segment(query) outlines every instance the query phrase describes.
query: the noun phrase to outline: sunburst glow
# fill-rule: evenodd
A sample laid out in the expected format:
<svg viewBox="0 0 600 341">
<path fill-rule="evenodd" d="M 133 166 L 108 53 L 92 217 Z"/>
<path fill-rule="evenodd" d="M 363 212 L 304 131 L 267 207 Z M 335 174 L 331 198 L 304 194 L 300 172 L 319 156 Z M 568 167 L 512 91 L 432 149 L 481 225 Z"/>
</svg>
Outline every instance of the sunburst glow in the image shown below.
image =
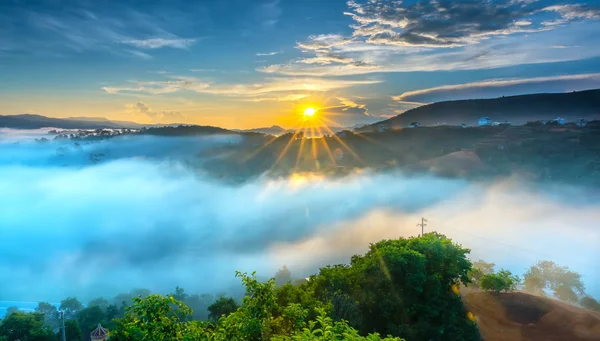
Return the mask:
<svg viewBox="0 0 600 341">
<path fill-rule="evenodd" d="M 310 117 L 315 115 L 316 111 L 314 108 L 310 107 L 304 110 L 304 116 L 306 116 Z"/>
</svg>

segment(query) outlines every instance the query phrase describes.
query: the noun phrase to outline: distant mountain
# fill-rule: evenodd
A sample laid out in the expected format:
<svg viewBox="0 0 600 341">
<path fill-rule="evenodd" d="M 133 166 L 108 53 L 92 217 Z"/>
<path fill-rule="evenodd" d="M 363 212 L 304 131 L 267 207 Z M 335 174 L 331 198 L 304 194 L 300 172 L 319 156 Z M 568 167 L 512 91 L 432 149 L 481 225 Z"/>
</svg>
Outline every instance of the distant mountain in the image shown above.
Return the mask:
<svg viewBox="0 0 600 341">
<path fill-rule="evenodd" d="M 0 115 L 0 127 L 4 128 L 25 129 L 53 128 L 66 129 L 103 129 L 110 128 L 114 129 L 123 128 L 127 128 L 138 129 L 144 127 L 169 126 L 174 124 L 142 124 L 126 121 L 114 121 L 99 117 L 82 117 L 58 118 L 54 118 L 33 114 L 22 114 L 18 115 Z"/>
<path fill-rule="evenodd" d="M 293 132 L 295 130 L 289 130 L 281 127 L 277 125 L 272 125 L 274 126 L 268 127 L 257 128 L 242 130 L 238 129 L 234 129 L 233 131 L 242 132 L 246 132 L 259 133 L 278 136 L 289 132 Z"/>
<path fill-rule="evenodd" d="M 462 100 L 438 102 L 412 109 L 394 117 L 374 124 L 389 123 L 395 128 L 407 127 L 411 122 L 418 122 L 422 125 L 453 124 L 477 125 L 477 121 L 482 117 L 488 117 L 495 122 L 502 122 L 507 121 L 514 124 L 522 124 L 528 121 L 541 120 L 551 120 L 559 116 L 564 118 L 568 121 L 574 121 L 580 118 L 590 119 L 600 119 L 600 89 L 566 93 L 533 94 L 487 99 Z"/>
</svg>

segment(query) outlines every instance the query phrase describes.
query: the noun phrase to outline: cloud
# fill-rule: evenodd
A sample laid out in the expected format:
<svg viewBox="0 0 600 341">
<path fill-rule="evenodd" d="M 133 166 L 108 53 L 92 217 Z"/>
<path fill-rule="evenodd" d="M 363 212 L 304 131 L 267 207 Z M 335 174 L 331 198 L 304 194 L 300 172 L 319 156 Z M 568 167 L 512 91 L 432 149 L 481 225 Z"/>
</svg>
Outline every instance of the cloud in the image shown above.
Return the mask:
<svg viewBox="0 0 600 341">
<path fill-rule="evenodd" d="M 166 47 L 181 49 L 186 49 L 195 43 L 197 41 L 194 39 L 180 39 L 150 38 L 152 39 L 134 40 L 129 40 L 121 41 L 121 43 L 131 45 L 139 48 L 150 49 L 156 49 Z"/>
<path fill-rule="evenodd" d="M 147 116 L 156 122 L 161 122 L 168 121 L 168 123 L 174 123 L 173 120 L 177 120 L 182 121 L 186 120 L 188 118 L 186 116 L 177 111 L 153 111 L 149 106 L 142 102 L 138 102 L 134 105 L 128 105 L 127 107 L 134 110 L 134 112 L 143 114 Z"/>
<path fill-rule="evenodd" d="M 274 0 L 259 4 L 254 11 L 254 16 L 255 20 L 259 22 L 262 27 L 266 28 L 270 28 L 278 23 L 282 14 L 282 11 L 279 5 L 279 0 Z"/>
<path fill-rule="evenodd" d="M 348 1 L 348 14 L 354 21 L 352 35 L 324 34 L 309 36 L 306 41 L 297 43 L 297 48 L 308 55 L 286 63 L 264 66 L 256 70 L 266 73 L 301 76 L 336 76 L 391 72 L 485 69 L 532 63 L 545 63 L 584 59 L 600 56 L 599 42 L 595 37 L 585 40 L 586 51 L 565 50 L 559 54 L 552 52 L 552 46 L 583 44 L 579 38 L 583 32 L 598 30 L 598 8 L 591 5 L 554 5 L 557 1 L 419 1 L 412 3 L 387 0 L 368 1 Z"/>
<path fill-rule="evenodd" d="M 361 173 L 338 179 L 297 175 L 287 179 L 260 178 L 237 186 L 220 183 L 202 174 L 202 170 L 183 167 L 190 160 L 198 160 L 198 152 L 216 146 L 230 144 L 233 137 L 217 136 L 209 138 L 158 138 L 146 136 L 127 136 L 74 147 L 71 142 L 59 141 L 0 145 L 0 186 L 3 190 L 0 208 L 0 291 L 5 299 L 57 301 L 67 296 L 76 296 L 83 301 L 102 295 L 109 297 L 134 288 L 146 287 L 156 292 L 168 292 L 178 285 L 194 292 L 221 292 L 235 281 L 233 271 L 256 271 L 262 276 L 270 276 L 285 263 L 298 278 L 313 273 L 326 264 L 348 261 L 351 255 L 365 251 L 369 242 L 417 234 L 416 221 L 424 215 L 429 221 L 428 229 L 445 233 L 473 251 L 473 255 L 520 273 L 538 259 L 550 259 L 583 273 L 586 285 L 598 296 L 600 275 L 596 265 L 600 202 L 591 189 L 547 185 L 537 187 L 518 182 L 487 183 L 416 175 Z M 90 160 L 90 154 L 104 154 L 106 159 L 96 165 Z M 55 150 L 64 146 L 61 156 Z"/>
<path fill-rule="evenodd" d="M 290 78 L 282 77 L 266 78 L 264 83 L 244 84 L 216 84 L 203 82 L 194 77 L 170 76 L 168 80 L 162 81 L 137 81 L 131 86 L 114 87 L 114 86 L 103 87 L 102 90 L 109 94 L 128 93 L 140 93 L 163 94 L 186 90 L 201 93 L 220 95 L 239 96 L 257 96 L 269 93 L 280 92 L 308 91 L 313 92 L 322 92 L 337 89 L 361 85 L 366 85 L 379 83 L 379 80 L 349 80 L 333 79 L 311 78 L 304 77 L 300 78 Z"/>
<path fill-rule="evenodd" d="M 286 95 L 277 96 L 265 97 L 263 96 L 259 97 L 255 97 L 247 98 L 246 101 L 255 102 L 259 102 L 272 101 L 276 102 L 291 101 L 295 101 L 303 99 L 311 95 L 307 94 L 288 94 Z"/>
<path fill-rule="evenodd" d="M 256 56 L 273 56 L 278 54 L 281 52 L 273 51 L 275 52 L 260 53 L 256 53 Z"/>
<path fill-rule="evenodd" d="M 126 50 L 126 52 L 127 52 L 142 59 L 148 60 L 153 58 L 152 57 L 152 56 L 148 54 L 141 51 L 133 50 Z"/>
<path fill-rule="evenodd" d="M 501 96 L 540 92 L 562 92 L 580 90 L 584 90 L 600 87 L 600 73 L 589 74 L 567 75 L 530 78 L 504 79 L 497 79 L 468 83 L 442 86 L 405 92 L 400 95 L 391 97 L 394 100 L 402 103 L 415 102 L 432 102 L 453 99 L 464 99 Z"/>
</svg>

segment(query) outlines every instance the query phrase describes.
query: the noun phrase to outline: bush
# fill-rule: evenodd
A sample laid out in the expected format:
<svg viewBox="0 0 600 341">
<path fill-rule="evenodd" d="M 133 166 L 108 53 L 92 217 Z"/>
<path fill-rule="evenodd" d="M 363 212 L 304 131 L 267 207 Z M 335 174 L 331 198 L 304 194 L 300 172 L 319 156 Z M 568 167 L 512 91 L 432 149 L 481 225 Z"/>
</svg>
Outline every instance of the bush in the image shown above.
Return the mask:
<svg viewBox="0 0 600 341">
<path fill-rule="evenodd" d="M 512 274 L 510 271 L 502 269 L 497 273 L 488 274 L 481 277 L 480 285 L 481 289 L 488 291 L 492 291 L 497 293 L 504 292 L 510 292 L 515 290 L 520 281 L 519 277 Z"/>
<path fill-rule="evenodd" d="M 585 296 L 587 297 L 583 297 L 580 301 L 580 304 L 585 308 L 594 311 L 599 311 L 600 313 L 600 302 L 599 302 L 595 299 L 589 296 Z"/>
</svg>

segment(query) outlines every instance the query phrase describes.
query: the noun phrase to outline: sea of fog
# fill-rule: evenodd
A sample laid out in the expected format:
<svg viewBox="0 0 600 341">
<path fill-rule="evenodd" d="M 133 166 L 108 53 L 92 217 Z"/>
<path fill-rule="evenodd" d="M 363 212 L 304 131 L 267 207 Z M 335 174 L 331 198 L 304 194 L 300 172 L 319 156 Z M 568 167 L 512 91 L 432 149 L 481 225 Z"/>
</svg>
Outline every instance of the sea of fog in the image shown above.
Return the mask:
<svg viewBox="0 0 600 341">
<path fill-rule="evenodd" d="M 598 266 L 600 235 L 600 203 L 593 189 L 551 185 L 542 188 L 513 179 L 487 183 L 427 176 L 406 176 L 400 173 L 375 174 L 367 171 L 342 178 L 330 179 L 315 175 L 295 175 L 289 178 L 260 178 L 236 186 L 218 182 L 186 166 L 202 150 L 222 143 L 245 143 L 241 138 L 221 137 L 162 138 L 145 136 L 126 136 L 75 146 L 72 141 L 35 142 L 45 131 L 12 131 L 4 129 L 0 131 L 0 300 L 36 302 L 41 300 L 56 302 L 70 295 L 85 301 L 100 296 L 111 297 L 134 288 L 145 288 L 166 294 L 178 285 L 193 293 L 226 292 L 237 285 L 234 271 L 256 271 L 259 276 L 271 276 L 285 264 L 297 279 L 314 273 L 323 265 L 348 261 L 351 255 L 366 251 L 368 244 L 382 239 L 417 235 L 421 230 L 416 225 L 423 216 L 429 221 L 426 230 L 443 233 L 472 250 L 471 257 L 488 261 L 519 274 L 538 260 L 551 260 L 581 273 L 589 293 L 600 297 L 600 270 Z"/>
</svg>

